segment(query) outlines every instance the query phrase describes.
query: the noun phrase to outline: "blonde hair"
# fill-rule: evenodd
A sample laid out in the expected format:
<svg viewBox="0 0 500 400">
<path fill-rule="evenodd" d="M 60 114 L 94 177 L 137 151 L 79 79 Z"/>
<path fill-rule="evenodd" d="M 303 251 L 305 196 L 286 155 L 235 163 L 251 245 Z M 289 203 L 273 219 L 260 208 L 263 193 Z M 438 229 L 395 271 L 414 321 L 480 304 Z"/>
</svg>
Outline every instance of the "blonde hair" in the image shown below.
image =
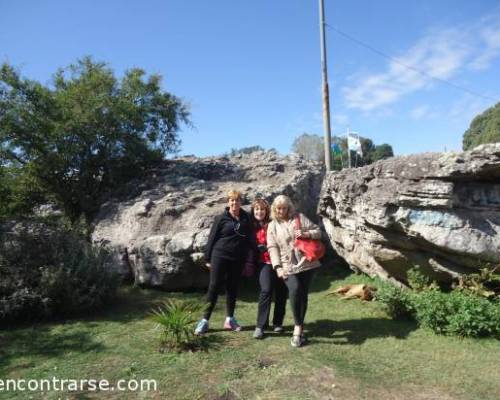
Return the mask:
<svg viewBox="0 0 500 400">
<path fill-rule="evenodd" d="M 242 197 L 241 192 L 238 191 L 234 189 L 230 189 L 232 190 L 228 191 L 227 196 L 228 200 L 231 199 L 238 199 L 242 200 Z"/>
<path fill-rule="evenodd" d="M 280 221 L 279 220 L 281 219 L 277 216 L 277 212 L 276 209 L 278 205 L 282 205 L 283 204 L 287 206 L 288 210 L 287 215 L 287 219 L 288 219 L 295 214 L 295 207 L 289 197 L 284 195 L 278 195 L 274 200 L 271 206 L 271 219 Z"/>
</svg>

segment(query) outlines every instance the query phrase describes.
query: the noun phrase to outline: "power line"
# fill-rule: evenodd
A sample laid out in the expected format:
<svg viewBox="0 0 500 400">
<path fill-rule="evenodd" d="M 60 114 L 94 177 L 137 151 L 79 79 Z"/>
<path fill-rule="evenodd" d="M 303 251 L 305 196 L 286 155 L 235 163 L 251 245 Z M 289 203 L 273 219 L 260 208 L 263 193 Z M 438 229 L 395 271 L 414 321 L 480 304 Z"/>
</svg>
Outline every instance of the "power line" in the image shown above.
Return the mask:
<svg viewBox="0 0 500 400">
<path fill-rule="evenodd" d="M 500 100 L 489 96 L 478 93 L 469 89 L 456 84 L 452 82 L 429 74 L 413 66 L 405 64 L 394 58 L 371 46 L 330 25 L 326 24 L 328 28 L 351 41 L 356 43 L 361 46 L 366 48 L 380 56 L 389 60 L 408 69 L 418 73 L 428 78 L 448 85 L 456 89 L 461 90 L 469 94 L 483 99 L 492 101 L 496 102 L 500 101 Z"/>
</svg>

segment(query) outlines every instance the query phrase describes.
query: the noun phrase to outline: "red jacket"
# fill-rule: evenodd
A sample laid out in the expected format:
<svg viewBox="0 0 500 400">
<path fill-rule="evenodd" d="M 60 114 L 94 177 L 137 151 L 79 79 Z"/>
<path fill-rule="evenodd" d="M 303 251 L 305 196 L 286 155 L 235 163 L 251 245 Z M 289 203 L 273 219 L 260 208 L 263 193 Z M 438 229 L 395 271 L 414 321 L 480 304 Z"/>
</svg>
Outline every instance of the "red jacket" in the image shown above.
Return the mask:
<svg viewBox="0 0 500 400">
<path fill-rule="evenodd" d="M 263 226 L 258 225 L 256 229 L 256 238 L 257 246 L 262 245 L 266 246 L 266 251 L 264 252 L 260 252 L 259 255 L 259 261 L 264 263 L 267 264 L 271 264 L 271 261 L 269 253 L 267 250 L 267 224 Z"/>
</svg>

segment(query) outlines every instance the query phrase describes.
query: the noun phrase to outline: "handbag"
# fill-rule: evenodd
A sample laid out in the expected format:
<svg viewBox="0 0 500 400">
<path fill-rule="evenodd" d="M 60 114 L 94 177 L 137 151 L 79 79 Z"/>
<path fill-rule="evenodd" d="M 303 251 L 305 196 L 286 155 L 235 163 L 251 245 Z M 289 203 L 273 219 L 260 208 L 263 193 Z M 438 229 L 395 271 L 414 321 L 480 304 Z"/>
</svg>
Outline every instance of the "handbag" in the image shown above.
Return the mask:
<svg viewBox="0 0 500 400">
<path fill-rule="evenodd" d="M 300 251 L 303 255 L 306 260 L 310 262 L 316 261 L 323 257 L 325 253 L 325 247 L 320 240 L 305 238 L 297 238 L 294 242 L 294 247 Z M 300 231 L 301 227 L 300 218 L 298 215 L 295 220 L 295 229 Z"/>
</svg>

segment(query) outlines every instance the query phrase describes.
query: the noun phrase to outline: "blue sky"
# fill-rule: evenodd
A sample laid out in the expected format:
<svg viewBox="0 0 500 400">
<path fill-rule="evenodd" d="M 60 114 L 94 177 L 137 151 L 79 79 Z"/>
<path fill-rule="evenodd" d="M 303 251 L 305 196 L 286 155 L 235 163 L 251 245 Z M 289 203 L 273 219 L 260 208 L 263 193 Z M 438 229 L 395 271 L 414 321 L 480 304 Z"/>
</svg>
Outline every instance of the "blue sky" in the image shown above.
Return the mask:
<svg viewBox="0 0 500 400">
<path fill-rule="evenodd" d="M 18 67 L 24 76 L 47 83 L 58 67 L 66 66 L 86 54 L 108 63 L 120 76 L 126 68 L 140 67 L 151 73 L 161 73 L 164 87 L 190 104 L 194 129 L 186 128 L 181 132 L 182 154 L 209 155 L 222 153 L 232 148 L 257 145 L 288 153 L 295 137 L 305 132 L 323 135 L 319 32 L 317 0 L 144 0 L 140 1 L 122 0 L 0 0 L 0 62 L 6 61 Z M 332 134 L 339 135 L 350 129 L 372 139 L 376 144 L 390 143 L 397 155 L 429 151 L 460 150 L 462 135 L 473 117 L 500 100 L 500 0 L 422 0 L 418 1 L 374 0 L 325 0 L 326 23 L 390 58 L 386 58 L 332 30 L 327 28 L 328 62 L 332 118 Z M 402 65 L 425 71 L 426 76 Z"/>
</svg>

